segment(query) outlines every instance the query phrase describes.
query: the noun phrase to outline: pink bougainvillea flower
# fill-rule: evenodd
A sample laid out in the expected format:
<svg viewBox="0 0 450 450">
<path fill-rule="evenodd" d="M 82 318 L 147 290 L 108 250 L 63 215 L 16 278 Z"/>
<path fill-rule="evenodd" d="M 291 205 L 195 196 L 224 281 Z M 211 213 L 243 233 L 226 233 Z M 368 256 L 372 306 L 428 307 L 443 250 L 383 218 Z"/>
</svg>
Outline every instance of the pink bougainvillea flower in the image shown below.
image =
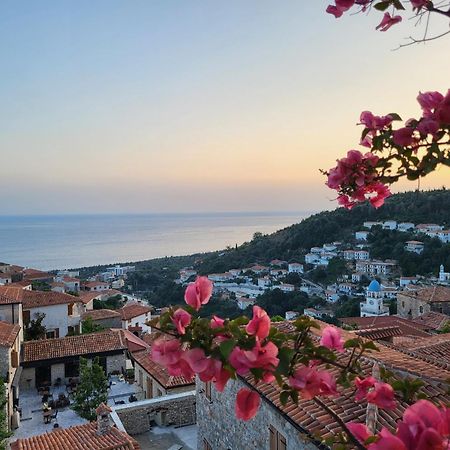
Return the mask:
<svg viewBox="0 0 450 450">
<path fill-rule="evenodd" d="M 338 8 L 344 11 L 346 11 L 350 9 L 355 3 L 355 0 L 335 0 L 335 3 Z"/>
<path fill-rule="evenodd" d="M 450 125 L 450 89 L 449 89 L 445 97 L 438 107 L 436 109 L 436 114 L 437 118 L 441 123 L 446 125 Z"/>
<path fill-rule="evenodd" d="M 188 285 L 185 291 L 185 302 L 196 310 L 198 311 L 202 305 L 208 303 L 211 297 L 213 288 L 212 282 L 205 276 L 201 276 L 196 278 L 195 282 Z"/>
<path fill-rule="evenodd" d="M 357 389 L 356 393 L 355 394 L 355 401 L 359 401 L 365 398 L 370 388 L 374 387 L 376 381 L 375 377 L 369 376 L 361 380 L 358 376 L 355 378 L 354 382 Z"/>
<path fill-rule="evenodd" d="M 392 119 L 390 115 L 382 116 L 375 116 L 372 112 L 368 111 L 363 111 L 360 116 L 360 122 L 367 128 L 371 130 L 381 130 L 388 126 L 392 123 Z"/>
<path fill-rule="evenodd" d="M 190 366 L 187 361 L 182 358 L 178 361 L 178 362 L 172 365 L 168 365 L 167 368 L 169 375 L 174 376 L 182 376 L 187 380 L 191 380 L 195 374 L 191 367 Z"/>
<path fill-rule="evenodd" d="M 376 29 L 384 32 L 394 25 L 402 21 L 402 17 L 398 15 L 396 16 L 391 16 L 389 12 L 386 12 L 383 17 L 382 21 L 380 23 L 376 28 Z"/>
<path fill-rule="evenodd" d="M 165 366 L 170 365 L 176 364 L 181 358 L 183 353 L 180 347 L 180 343 L 177 339 L 173 339 L 167 340 L 163 338 L 160 338 L 153 343 L 151 351 L 151 356 L 154 361 Z"/>
<path fill-rule="evenodd" d="M 239 375 L 244 375 L 248 374 L 250 368 L 258 368 L 270 371 L 278 366 L 279 360 L 277 357 L 278 353 L 278 347 L 273 343 L 269 341 L 266 345 L 262 346 L 260 342 L 258 341 L 252 350 L 243 350 L 239 347 L 235 347 L 231 353 L 229 359 L 230 364 L 234 367 Z"/>
<path fill-rule="evenodd" d="M 321 345 L 331 350 L 336 350 L 340 352 L 344 352 L 344 346 L 343 348 L 344 341 L 342 338 L 341 331 L 337 328 L 332 326 L 328 326 L 322 331 L 322 336 L 320 342 Z"/>
<path fill-rule="evenodd" d="M 209 359 L 207 358 L 203 349 L 197 348 L 192 348 L 184 353 L 183 359 L 186 360 L 194 372 L 199 373 L 205 371 L 208 367 L 209 363 Z"/>
<path fill-rule="evenodd" d="M 366 398 L 367 402 L 374 404 L 383 409 L 392 409 L 396 407 L 395 394 L 394 390 L 390 384 L 382 382 L 376 382 L 373 389 L 367 393 Z"/>
<path fill-rule="evenodd" d="M 360 423 L 351 422 L 346 424 L 348 429 L 352 434 L 359 442 L 364 443 L 372 434 L 366 425 L 361 423 Z"/>
<path fill-rule="evenodd" d="M 369 200 L 373 207 L 377 208 L 381 207 L 384 203 L 385 199 L 389 197 L 391 193 L 389 189 L 386 185 L 383 184 L 378 182 L 373 185 L 370 192 L 375 192 L 376 196 L 373 197 L 369 199 Z"/>
<path fill-rule="evenodd" d="M 246 328 L 247 333 L 251 335 L 255 335 L 257 339 L 263 340 L 268 336 L 270 329 L 270 319 L 268 315 L 265 310 L 258 306 L 253 306 L 253 317 L 247 325 Z"/>
<path fill-rule="evenodd" d="M 253 418 L 256 414 L 259 408 L 261 400 L 260 395 L 256 392 L 245 388 L 241 388 L 237 394 L 236 399 L 235 409 L 236 417 L 242 420 L 247 421 Z"/>
<path fill-rule="evenodd" d="M 215 388 L 221 393 L 224 389 L 228 381 L 231 377 L 231 373 L 226 369 L 222 367 L 221 369 L 216 372 L 215 376 L 213 381 L 214 381 Z"/>
<path fill-rule="evenodd" d="M 403 127 L 393 132 L 393 139 L 394 143 L 400 146 L 409 146 L 413 145 L 416 141 L 416 140 L 413 135 L 414 133 L 414 128 L 410 127 Z"/>
<path fill-rule="evenodd" d="M 327 9 L 326 7 L 326 12 L 330 14 L 334 15 L 335 18 L 340 18 L 343 14 L 343 10 L 334 5 L 328 5 Z"/>
<path fill-rule="evenodd" d="M 336 381 L 331 373 L 327 371 L 320 371 L 313 367 L 308 367 L 301 364 L 296 370 L 293 376 L 289 377 L 289 383 L 291 387 L 299 391 L 304 399 L 311 399 L 318 395 L 334 395 L 337 393 L 336 388 Z"/>
<path fill-rule="evenodd" d="M 368 448 L 370 450 L 408 450 L 404 443 L 397 437 L 390 433 L 387 429 L 383 428 L 381 432 L 377 435 L 379 436 L 378 440 L 374 443 L 370 444 Z"/>
<path fill-rule="evenodd" d="M 210 328 L 213 329 L 219 328 L 223 327 L 225 320 L 215 315 L 213 315 L 213 317 L 210 322 Z"/>
<path fill-rule="evenodd" d="M 235 347 L 232 351 L 229 357 L 229 362 L 239 375 L 244 375 L 248 374 L 251 364 L 246 355 L 246 352 L 239 347 Z"/>
<path fill-rule="evenodd" d="M 430 1 L 428 0 L 410 0 L 413 7 L 419 9 L 424 6 Z"/>
<path fill-rule="evenodd" d="M 431 118 L 424 118 L 420 120 L 420 121 L 417 125 L 417 129 L 421 135 L 426 137 L 430 133 L 434 138 L 439 129 L 440 128 L 439 123 Z"/>
<path fill-rule="evenodd" d="M 184 335 L 185 333 L 185 327 L 189 325 L 191 321 L 192 316 L 188 312 L 181 308 L 179 308 L 174 312 L 172 320 L 173 323 L 176 327 L 179 334 Z"/>
<path fill-rule="evenodd" d="M 419 92 L 417 99 L 423 111 L 425 117 L 429 117 L 433 112 L 441 104 L 444 99 L 444 97 L 440 92 L 434 91 L 423 92 Z"/>
</svg>

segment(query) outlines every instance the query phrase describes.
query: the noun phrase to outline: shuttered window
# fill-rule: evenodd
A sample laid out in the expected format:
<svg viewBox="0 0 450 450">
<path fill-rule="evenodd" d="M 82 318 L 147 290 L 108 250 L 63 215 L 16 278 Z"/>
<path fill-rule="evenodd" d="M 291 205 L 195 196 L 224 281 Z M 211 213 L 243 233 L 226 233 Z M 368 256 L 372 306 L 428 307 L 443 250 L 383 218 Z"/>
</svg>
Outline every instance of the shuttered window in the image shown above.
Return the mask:
<svg viewBox="0 0 450 450">
<path fill-rule="evenodd" d="M 286 438 L 275 428 L 271 425 L 269 427 L 269 445 L 270 445 L 269 449 L 272 450 L 286 450 L 287 448 Z"/>
</svg>

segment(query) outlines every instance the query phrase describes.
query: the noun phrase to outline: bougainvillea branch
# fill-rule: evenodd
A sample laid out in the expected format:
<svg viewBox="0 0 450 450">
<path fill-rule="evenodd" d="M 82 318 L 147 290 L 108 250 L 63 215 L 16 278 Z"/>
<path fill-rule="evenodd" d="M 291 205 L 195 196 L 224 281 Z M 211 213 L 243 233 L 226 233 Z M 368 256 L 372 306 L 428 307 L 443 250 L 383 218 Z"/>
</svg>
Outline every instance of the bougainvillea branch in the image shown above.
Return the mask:
<svg viewBox="0 0 450 450">
<path fill-rule="evenodd" d="M 403 121 L 397 113 L 391 113 L 381 116 L 377 116 L 368 111 L 361 112 L 360 123 L 363 127 L 360 145 L 371 150 L 364 154 L 357 150 L 350 150 L 345 157 L 337 161 L 337 166 L 323 173 L 328 177 L 326 185 L 338 191 L 338 203 L 349 209 L 358 203 L 369 200 L 374 207 L 380 207 L 391 193 L 387 186 L 404 177 L 410 180 L 416 180 L 432 172 L 441 165 L 450 167 L 450 88 L 447 93 L 431 92 L 419 93 L 417 100 L 422 110 L 421 116 Z"/>
<path fill-rule="evenodd" d="M 212 294 L 212 283 L 205 277 L 198 277 L 196 281 L 188 285 L 185 294 L 186 306 L 170 309 L 151 324 L 164 333 L 153 343 L 151 356 L 154 361 L 166 367 L 170 375 L 190 378 L 197 375 L 202 382 L 213 382 L 218 392 L 222 392 L 230 379 L 241 377 L 245 380 L 252 378 L 254 383 L 277 383 L 280 389 L 280 402 L 298 404 L 300 399 L 313 400 L 339 422 L 344 433 L 334 441 L 340 445 L 375 450 L 394 448 L 402 450 L 412 450 L 411 443 L 423 442 L 423 448 L 444 449 L 450 436 L 450 409 L 443 406 L 439 409 L 427 400 L 421 400 L 406 409 L 403 419 L 398 425 L 395 434 L 385 429 L 375 436 L 364 424 L 344 423 L 322 399 L 342 395 L 342 389 L 353 385 L 355 402 L 365 401 L 382 409 L 392 409 L 396 407 L 399 394 L 403 394 L 403 401 L 413 401 L 421 384 L 413 380 L 401 380 L 379 379 L 373 376 L 365 376 L 361 371 L 359 361 L 364 353 L 378 350 L 373 342 L 357 337 L 345 341 L 337 327 L 327 326 L 320 333 L 320 339 L 312 331 L 320 326 L 305 315 L 292 322 L 293 329 L 285 333 L 274 326 L 264 309 L 254 305 L 252 320 L 242 316 L 232 321 L 215 316 L 209 320 L 198 316 L 198 310 L 209 301 Z M 257 414 L 261 401 L 260 395 L 254 390 L 244 387 L 236 393 L 235 414 L 239 420 L 249 421 Z M 428 442 L 433 442 L 434 447 L 426 447 Z"/>
</svg>

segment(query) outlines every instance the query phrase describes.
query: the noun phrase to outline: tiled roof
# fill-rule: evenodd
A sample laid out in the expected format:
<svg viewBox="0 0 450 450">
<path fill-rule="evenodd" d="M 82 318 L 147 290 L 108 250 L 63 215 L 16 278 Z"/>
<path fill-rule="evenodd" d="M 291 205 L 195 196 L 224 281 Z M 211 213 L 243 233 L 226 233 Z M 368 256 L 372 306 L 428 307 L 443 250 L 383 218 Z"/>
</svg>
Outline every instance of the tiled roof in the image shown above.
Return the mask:
<svg viewBox="0 0 450 450">
<path fill-rule="evenodd" d="M 32 282 L 28 280 L 23 280 L 15 282 L 9 284 L 9 287 L 22 287 L 20 288 L 28 287 L 32 285 Z"/>
<path fill-rule="evenodd" d="M 405 351 L 409 354 L 416 356 L 419 356 L 427 361 L 442 365 L 450 370 L 450 333 L 444 333 L 446 334 L 435 335 L 428 338 L 422 338 L 407 342 L 402 342 L 397 344 L 396 347 L 401 349 L 401 351 Z"/>
<path fill-rule="evenodd" d="M 93 300 L 97 298 L 101 299 L 103 294 L 102 291 L 82 291 L 80 292 L 79 293 L 79 297 L 81 301 L 85 304 L 86 304 Z"/>
<path fill-rule="evenodd" d="M 11 450 L 140 450 L 140 446 L 137 441 L 127 434 L 113 427 L 106 433 L 102 435 L 97 435 L 97 426 L 95 421 L 87 424 L 75 426 L 63 429 L 56 429 L 48 433 L 43 434 L 24 439 L 19 439 L 11 444 Z"/>
<path fill-rule="evenodd" d="M 402 336 L 413 336 L 426 337 L 430 335 L 425 331 L 428 327 L 394 315 L 392 316 L 364 317 L 348 317 L 339 319 L 343 324 L 355 327 L 360 330 L 367 330 L 375 328 L 394 327 L 399 327 Z"/>
<path fill-rule="evenodd" d="M 376 340 L 383 340 L 397 336 L 402 336 L 403 334 L 399 326 L 389 326 L 387 327 L 381 327 L 377 328 L 375 327 L 367 329 L 363 329 L 355 330 L 354 333 L 360 336 L 366 337 L 367 339 Z"/>
<path fill-rule="evenodd" d="M 424 326 L 431 330 L 439 330 L 446 324 L 450 321 L 450 316 L 441 313 L 435 312 L 429 312 L 411 320 L 414 322 Z"/>
<path fill-rule="evenodd" d="M 91 281 L 89 282 L 84 282 L 83 285 L 85 287 L 92 287 L 103 286 L 107 286 L 110 284 L 106 282 L 96 281 Z"/>
<path fill-rule="evenodd" d="M 122 316 L 122 320 L 129 320 L 135 317 L 151 312 L 151 308 L 147 306 L 136 303 L 125 306 L 119 310 Z"/>
<path fill-rule="evenodd" d="M 26 290 L 20 287 L 16 287 L 0 286 L 0 303 L 22 303 L 24 308 L 30 308 L 47 306 L 61 304 L 68 304 L 81 301 L 78 297 L 63 293 L 51 291 L 32 291 Z"/>
<path fill-rule="evenodd" d="M 22 301 L 22 296 L 21 291 L 23 291 L 24 290 L 20 287 L 19 287 L 0 286 L 0 304 L 8 304 L 21 303 Z"/>
<path fill-rule="evenodd" d="M 24 269 L 23 272 L 24 279 L 32 280 L 47 279 L 54 278 L 54 275 L 51 274 L 46 272 L 35 269 Z"/>
<path fill-rule="evenodd" d="M 419 376 L 426 381 L 421 390 L 430 400 L 448 402 L 450 398 L 448 394 L 448 386 L 441 382 L 450 376 L 450 371 L 433 364 L 425 362 L 416 356 L 410 356 L 382 344 L 376 343 L 381 352 L 374 352 L 360 360 L 362 372 L 366 375 L 371 375 L 374 364 L 378 364 L 403 375 L 408 372 L 410 376 Z M 276 408 L 287 417 L 289 421 L 313 437 L 317 436 L 319 440 L 324 440 L 342 431 L 334 418 L 312 400 L 300 400 L 297 406 L 290 402 L 283 406 L 279 400 L 280 389 L 276 383 L 255 383 L 250 375 L 245 381 L 262 395 L 263 399 Z M 354 388 L 346 388 L 341 391 L 339 396 L 323 398 L 320 399 L 346 423 L 353 421 L 365 423 L 367 408 L 367 402 L 354 402 Z M 379 432 L 383 426 L 391 430 L 396 427 L 396 422 L 402 415 L 407 405 L 400 402 L 394 410 L 386 410 L 378 409 L 376 428 Z M 274 325 L 286 332 L 293 329 L 288 322 L 282 322 Z M 346 353 L 338 355 L 338 361 L 345 365 L 350 354 Z M 343 335 L 345 339 L 351 338 L 355 334 L 343 331 Z M 318 339 L 321 330 L 313 330 L 314 339 Z M 317 321 L 323 329 L 326 324 Z M 334 367 L 333 369 L 327 369 L 337 373 Z"/>
<path fill-rule="evenodd" d="M 158 381 L 160 385 L 167 389 L 195 384 L 195 378 L 194 375 L 191 379 L 187 379 L 182 376 L 172 376 L 168 374 L 167 369 L 160 365 L 154 362 L 151 358 L 150 351 L 144 351 L 136 352 L 132 353 L 133 359 L 149 374 Z"/>
<path fill-rule="evenodd" d="M 438 302 L 450 302 L 450 288 L 442 286 L 437 285 L 425 288 L 414 291 L 404 291 L 398 294 L 400 295 L 416 299 L 427 303 Z"/>
<path fill-rule="evenodd" d="M 23 363 L 46 360 L 75 356 L 108 352 L 112 351 L 125 350 L 127 346 L 123 339 L 122 330 L 106 330 L 100 332 L 69 337 L 23 342 Z"/>
<path fill-rule="evenodd" d="M 0 321 L 0 346 L 7 347 L 11 347 L 14 343 L 20 331 L 20 327 L 18 324 L 14 325 L 4 321 Z"/>
<path fill-rule="evenodd" d="M 121 314 L 118 312 L 113 310 L 107 309 L 101 309 L 97 310 L 93 310 L 87 311 L 81 315 L 82 320 L 86 320 L 89 316 L 93 320 L 99 320 L 111 318 L 120 318 Z"/>
</svg>

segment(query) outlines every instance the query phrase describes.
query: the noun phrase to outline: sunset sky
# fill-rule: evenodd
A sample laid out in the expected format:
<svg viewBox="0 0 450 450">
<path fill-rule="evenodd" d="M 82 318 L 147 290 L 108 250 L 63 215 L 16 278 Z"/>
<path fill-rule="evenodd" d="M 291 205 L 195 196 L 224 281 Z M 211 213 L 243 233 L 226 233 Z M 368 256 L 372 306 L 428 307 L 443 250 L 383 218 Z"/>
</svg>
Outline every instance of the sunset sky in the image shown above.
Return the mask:
<svg viewBox="0 0 450 450">
<path fill-rule="evenodd" d="M 326 188 L 318 168 L 328 168 L 350 148 L 357 148 L 361 129 L 355 125 L 362 110 L 368 109 L 379 114 L 397 112 L 405 118 L 420 114 L 415 98 L 420 90 L 448 90 L 450 73 L 449 36 L 430 43 L 392 51 L 411 34 L 421 35 L 424 31 L 413 27 L 415 21 L 407 21 L 385 33 L 374 31 L 380 15 L 346 16 L 338 20 L 325 13 L 326 1 L 293 0 L 280 2 L 260 0 L 212 1 L 136 1 L 4 1 L 0 7 L 1 76 L 0 91 L 1 148 L 0 187 L 3 195 L 1 214 L 29 214 L 131 212 L 266 211 L 297 211 L 335 208 L 334 192 Z M 422 187 L 450 186 L 450 170 L 442 169 L 422 182 Z M 396 190 L 414 189 L 417 183 L 403 183 Z M 440 28 L 443 21 L 432 16 L 431 25 Z"/>
</svg>

